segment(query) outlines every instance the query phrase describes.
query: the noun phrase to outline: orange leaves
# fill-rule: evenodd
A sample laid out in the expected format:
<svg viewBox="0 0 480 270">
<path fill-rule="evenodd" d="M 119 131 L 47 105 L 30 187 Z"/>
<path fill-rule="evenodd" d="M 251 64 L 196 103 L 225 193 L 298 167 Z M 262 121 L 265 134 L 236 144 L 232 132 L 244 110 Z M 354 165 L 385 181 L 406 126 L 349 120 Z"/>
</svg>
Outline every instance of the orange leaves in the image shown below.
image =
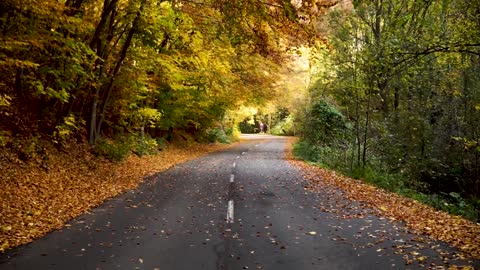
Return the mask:
<svg viewBox="0 0 480 270">
<path fill-rule="evenodd" d="M 96 158 L 84 149 L 89 149 L 85 145 L 71 146 L 68 153 L 52 150 L 48 162 L 48 172 L 37 164 L 13 164 L 0 159 L 0 168 L 2 172 L 0 180 L 0 247 L 0 252 L 12 247 L 29 242 L 56 228 L 60 228 L 68 221 L 109 198 L 136 187 L 148 175 L 165 170 L 174 165 L 218 149 L 228 147 L 224 145 L 199 145 L 184 147 L 169 146 L 158 155 L 154 156 L 146 156 L 141 158 L 133 155 L 121 163 L 112 163 L 102 159 Z"/>
<path fill-rule="evenodd" d="M 480 225 L 460 217 L 436 210 L 431 207 L 411 199 L 375 187 L 358 180 L 346 177 L 338 173 L 311 165 L 291 158 L 291 153 L 290 156 L 290 162 L 303 171 L 305 178 L 311 183 L 305 188 L 315 192 L 321 192 L 325 186 L 332 186 L 341 188 L 344 192 L 345 196 L 352 200 L 367 203 L 377 211 L 377 214 L 387 217 L 391 219 L 404 221 L 408 227 L 418 233 L 422 233 L 428 235 L 434 239 L 444 241 L 458 248 L 466 255 L 475 258 L 480 258 Z M 422 261 L 427 258 L 413 256 L 418 261 Z"/>
</svg>

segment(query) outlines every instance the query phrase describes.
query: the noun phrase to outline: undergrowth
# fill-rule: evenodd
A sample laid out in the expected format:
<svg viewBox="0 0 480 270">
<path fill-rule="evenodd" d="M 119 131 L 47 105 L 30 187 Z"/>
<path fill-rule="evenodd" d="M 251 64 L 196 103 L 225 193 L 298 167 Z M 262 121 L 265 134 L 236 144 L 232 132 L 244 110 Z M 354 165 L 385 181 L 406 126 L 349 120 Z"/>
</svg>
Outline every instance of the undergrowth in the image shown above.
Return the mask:
<svg viewBox="0 0 480 270">
<path fill-rule="evenodd" d="M 302 141 L 295 144 L 293 149 L 294 155 L 306 161 L 313 163 L 318 166 L 338 171 L 347 176 L 364 181 L 385 190 L 399 194 L 416 200 L 440 210 L 456 215 L 459 215 L 476 222 L 480 221 L 480 198 L 463 198 L 460 193 L 452 192 L 448 193 L 440 192 L 437 194 L 426 192 L 426 188 L 418 183 L 399 173 L 392 173 L 382 168 L 381 164 L 369 164 L 365 166 L 355 166 L 347 157 L 345 152 L 337 148 L 325 146 L 325 147 L 318 146 Z"/>
<path fill-rule="evenodd" d="M 149 155 L 153 155 L 157 154 L 159 150 L 163 148 L 165 144 L 165 141 L 160 139 L 154 139 L 148 136 L 142 138 L 136 135 L 131 135 L 129 136 L 119 136 L 114 139 L 101 139 L 95 147 L 95 151 L 97 155 L 102 156 L 110 160 L 115 161 L 122 161 L 132 152 L 139 156 Z"/>
</svg>

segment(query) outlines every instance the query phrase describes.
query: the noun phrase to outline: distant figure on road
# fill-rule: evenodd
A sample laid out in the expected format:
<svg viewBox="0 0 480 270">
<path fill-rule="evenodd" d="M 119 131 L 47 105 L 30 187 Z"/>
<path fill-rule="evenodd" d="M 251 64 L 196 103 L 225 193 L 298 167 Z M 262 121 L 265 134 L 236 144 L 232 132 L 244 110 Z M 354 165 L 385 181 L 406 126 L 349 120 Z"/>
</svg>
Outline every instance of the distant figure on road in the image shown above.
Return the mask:
<svg viewBox="0 0 480 270">
<path fill-rule="evenodd" d="M 263 133 L 264 131 L 264 126 L 263 122 L 260 122 L 259 126 L 260 130 L 260 133 Z"/>
</svg>

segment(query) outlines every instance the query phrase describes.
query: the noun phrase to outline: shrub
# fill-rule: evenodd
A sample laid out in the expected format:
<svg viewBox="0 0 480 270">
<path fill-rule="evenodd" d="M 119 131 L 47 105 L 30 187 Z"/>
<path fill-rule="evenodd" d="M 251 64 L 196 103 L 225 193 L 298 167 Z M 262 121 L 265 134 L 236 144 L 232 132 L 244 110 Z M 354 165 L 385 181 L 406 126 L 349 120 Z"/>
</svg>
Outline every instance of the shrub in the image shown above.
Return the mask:
<svg viewBox="0 0 480 270">
<path fill-rule="evenodd" d="M 228 137 L 224 130 L 220 128 L 215 128 L 206 131 L 206 137 L 209 142 L 213 143 L 217 142 L 224 143 L 228 143 L 230 142 Z"/>
<path fill-rule="evenodd" d="M 139 156 L 150 155 L 154 155 L 158 153 L 158 145 L 156 140 L 148 136 L 146 136 L 142 138 L 141 137 L 136 139 L 132 141 L 136 142 L 132 145 L 132 151 Z"/>
<path fill-rule="evenodd" d="M 130 152 L 132 145 L 132 143 L 129 137 L 119 137 L 114 140 L 104 139 L 100 139 L 97 143 L 95 147 L 95 151 L 97 155 L 102 156 L 110 160 L 115 161 L 121 161 L 127 157 Z"/>
<path fill-rule="evenodd" d="M 53 142 L 56 144 L 63 144 L 70 140 L 74 134 L 75 134 L 81 129 L 84 124 L 85 126 L 85 121 L 80 117 L 76 117 L 75 115 L 71 114 L 67 115 L 69 116 L 63 118 L 62 122 L 58 125 L 56 126 L 56 130 L 53 135 Z"/>
<path fill-rule="evenodd" d="M 316 145 L 331 145 L 338 141 L 343 139 L 348 133 L 349 126 L 345 118 L 334 106 L 323 100 L 320 100 L 313 104 L 307 115 L 307 117 L 304 125 L 303 136 L 305 139 Z"/>
<path fill-rule="evenodd" d="M 293 136 L 295 132 L 294 131 L 294 119 L 293 115 L 290 115 L 283 120 L 275 125 L 271 130 L 271 134 L 276 135 L 284 135 Z"/>
<path fill-rule="evenodd" d="M 241 133 L 239 128 L 238 126 L 234 126 L 230 128 L 227 128 L 225 132 L 228 137 L 229 137 L 231 141 L 237 141 L 240 137 Z"/>
</svg>

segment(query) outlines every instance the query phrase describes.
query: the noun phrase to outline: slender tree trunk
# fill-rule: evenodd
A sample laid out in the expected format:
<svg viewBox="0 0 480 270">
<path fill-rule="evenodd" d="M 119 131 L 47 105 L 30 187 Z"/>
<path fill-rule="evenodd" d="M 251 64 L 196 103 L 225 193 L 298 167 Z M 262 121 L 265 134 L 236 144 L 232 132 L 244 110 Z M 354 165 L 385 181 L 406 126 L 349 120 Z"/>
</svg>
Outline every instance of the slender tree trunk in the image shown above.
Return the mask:
<svg viewBox="0 0 480 270">
<path fill-rule="evenodd" d="M 372 87 L 369 88 L 367 95 L 367 100 L 366 115 L 364 131 L 363 146 L 362 161 L 362 165 L 364 169 L 366 165 L 366 156 L 368 144 L 367 145 L 368 135 L 369 126 L 370 116 L 370 102 L 372 90 Z"/>
<path fill-rule="evenodd" d="M 89 45 L 91 49 L 96 51 L 97 56 L 100 58 L 107 58 L 107 56 L 103 50 L 101 45 L 102 41 L 100 37 L 105 25 L 109 19 L 113 20 L 112 14 L 116 8 L 116 2 L 119 0 L 105 0 L 101 17 L 101 19 L 97 26 L 94 34 Z M 101 87 L 95 86 L 90 118 L 89 137 L 89 142 L 93 147 L 98 140 L 97 123 L 97 109 L 99 104 Z M 97 78 L 100 83 L 103 80 L 106 68 L 107 62 L 99 58 L 95 63 L 98 70 Z"/>
<path fill-rule="evenodd" d="M 382 111 L 384 115 L 385 119 L 386 118 L 388 117 L 390 112 L 389 99 L 390 99 L 388 91 L 386 82 L 379 82 L 378 81 L 377 86 L 379 90 L 380 97 L 382 98 Z"/>
<path fill-rule="evenodd" d="M 92 50 L 95 50 L 95 47 L 100 39 L 100 36 L 106 24 L 109 17 L 112 12 L 116 7 L 118 0 L 105 0 L 104 2 L 104 6 L 101 17 L 100 21 L 97 26 L 94 33 L 89 45 Z M 99 53 L 97 50 L 97 54 Z"/>
<path fill-rule="evenodd" d="M 359 165 L 360 161 L 360 133 L 359 120 L 360 122 L 359 107 L 360 99 L 358 91 L 357 80 L 357 76 L 356 63 L 355 63 L 353 71 L 353 81 L 355 96 L 355 120 L 356 118 L 355 125 L 356 135 L 352 143 L 352 148 L 351 159 L 350 170 L 352 173 L 353 169 L 353 165 L 355 157 L 355 148 L 357 148 L 357 166 Z"/>
<path fill-rule="evenodd" d="M 77 15 L 80 11 L 81 6 L 83 2 L 83 0 L 67 0 L 65 4 L 65 6 L 68 8 L 65 10 L 65 14 L 66 14 L 69 16 L 73 16 Z"/>
<path fill-rule="evenodd" d="M 89 140 L 90 145 L 94 146 L 98 140 L 96 130 L 96 123 L 97 115 L 96 115 L 98 103 L 100 89 L 98 86 L 95 91 L 94 99 L 92 105 L 90 121 Z"/>
<path fill-rule="evenodd" d="M 24 70 L 22 66 L 21 68 L 17 69 L 15 77 L 15 81 L 14 88 L 17 95 L 20 95 L 23 87 L 23 80 L 24 74 L 23 76 Z"/>
<path fill-rule="evenodd" d="M 126 38 L 125 42 L 123 46 L 118 60 L 105 88 L 107 96 L 103 105 L 100 119 L 96 127 L 96 134 L 94 144 L 98 141 L 98 139 L 106 113 L 114 87 L 114 82 L 122 66 L 128 50 L 131 44 L 134 35 L 138 28 L 139 21 L 144 8 L 145 0 L 143 0 L 134 20 Z"/>
</svg>

